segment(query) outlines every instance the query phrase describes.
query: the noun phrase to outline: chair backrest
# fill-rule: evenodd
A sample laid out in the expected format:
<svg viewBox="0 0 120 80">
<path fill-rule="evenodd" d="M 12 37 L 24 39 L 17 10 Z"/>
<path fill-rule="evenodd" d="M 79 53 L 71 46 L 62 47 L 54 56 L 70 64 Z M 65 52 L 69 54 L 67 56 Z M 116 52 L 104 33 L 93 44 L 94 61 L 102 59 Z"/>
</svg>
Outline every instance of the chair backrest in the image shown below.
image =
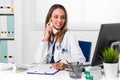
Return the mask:
<svg viewBox="0 0 120 80">
<path fill-rule="evenodd" d="M 86 62 L 89 62 L 90 60 L 91 48 L 92 43 L 88 41 L 80 41 L 79 39 L 78 44 L 79 42 L 79 47 L 80 47 L 86 59 Z"/>
</svg>

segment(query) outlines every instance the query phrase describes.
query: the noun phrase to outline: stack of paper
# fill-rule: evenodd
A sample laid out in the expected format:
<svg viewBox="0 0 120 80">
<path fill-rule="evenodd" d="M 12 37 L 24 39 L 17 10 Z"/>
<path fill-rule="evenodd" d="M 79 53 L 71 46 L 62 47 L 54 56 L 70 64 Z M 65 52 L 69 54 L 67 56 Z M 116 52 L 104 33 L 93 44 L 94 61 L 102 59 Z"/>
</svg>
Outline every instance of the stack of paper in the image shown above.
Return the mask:
<svg viewBox="0 0 120 80">
<path fill-rule="evenodd" d="M 0 63 L 0 71 L 9 69 L 13 67 L 13 64 L 7 63 Z"/>
<path fill-rule="evenodd" d="M 49 64 L 45 64 L 43 65 L 38 65 L 34 67 L 29 69 L 27 72 L 29 74 L 37 74 L 48 75 L 52 75 L 56 74 L 59 70 L 57 70 L 51 67 L 53 65 Z"/>
</svg>

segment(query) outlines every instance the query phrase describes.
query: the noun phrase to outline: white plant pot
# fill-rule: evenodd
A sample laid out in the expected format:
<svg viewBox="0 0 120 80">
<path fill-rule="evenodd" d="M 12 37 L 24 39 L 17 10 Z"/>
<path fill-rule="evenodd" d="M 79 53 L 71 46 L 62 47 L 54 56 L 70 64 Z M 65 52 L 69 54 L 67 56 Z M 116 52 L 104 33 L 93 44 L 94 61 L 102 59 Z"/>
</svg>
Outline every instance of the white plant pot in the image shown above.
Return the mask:
<svg viewBox="0 0 120 80">
<path fill-rule="evenodd" d="M 105 77 L 109 79 L 111 78 L 115 78 L 118 77 L 118 63 L 103 63 L 104 67 Z"/>
</svg>

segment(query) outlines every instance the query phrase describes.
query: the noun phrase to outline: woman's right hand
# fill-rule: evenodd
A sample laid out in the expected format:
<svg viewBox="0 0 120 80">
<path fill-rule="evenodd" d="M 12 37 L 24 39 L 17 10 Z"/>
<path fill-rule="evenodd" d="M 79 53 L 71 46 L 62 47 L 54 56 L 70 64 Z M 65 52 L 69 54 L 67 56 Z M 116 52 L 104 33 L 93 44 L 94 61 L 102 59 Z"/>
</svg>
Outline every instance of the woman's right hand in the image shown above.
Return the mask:
<svg viewBox="0 0 120 80">
<path fill-rule="evenodd" d="M 44 37 L 43 41 L 48 41 L 52 32 L 52 28 L 50 24 L 50 23 L 49 21 L 46 25 Z"/>
<path fill-rule="evenodd" d="M 58 62 L 60 63 L 54 63 L 53 62 L 52 67 L 58 70 L 64 70 L 67 66 L 68 68 L 68 65 L 64 63 Z"/>
</svg>

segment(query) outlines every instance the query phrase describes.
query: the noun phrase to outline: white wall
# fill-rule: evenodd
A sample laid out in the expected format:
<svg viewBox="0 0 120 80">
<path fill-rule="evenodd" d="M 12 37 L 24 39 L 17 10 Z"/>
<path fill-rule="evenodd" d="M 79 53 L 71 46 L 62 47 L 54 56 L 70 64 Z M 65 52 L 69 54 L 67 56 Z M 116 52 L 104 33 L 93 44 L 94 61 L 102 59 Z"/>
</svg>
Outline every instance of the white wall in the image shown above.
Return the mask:
<svg viewBox="0 0 120 80">
<path fill-rule="evenodd" d="M 93 22 L 98 23 L 109 23 L 120 22 L 120 14 L 119 16 L 120 12 L 120 1 L 118 0 L 84 0 L 84 22 L 89 23 L 95 23 Z"/>
<path fill-rule="evenodd" d="M 43 26 L 43 24 L 45 20 L 45 18 L 50 7 L 55 3 L 59 3 L 65 6 L 66 9 L 68 13 L 68 27 L 72 30 L 74 25 L 74 28 L 78 29 L 85 28 L 92 27 L 90 26 L 94 25 L 94 28 L 98 28 L 99 25 L 103 23 L 109 23 L 120 22 L 119 13 L 120 15 L 120 1 L 118 0 L 75 0 L 77 1 L 71 0 L 51 0 L 53 1 L 49 0 L 37 0 L 35 1 L 33 0 L 32 4 L 33 3 L 34 3 L 33 7 L 32 10 L 33 8 L 32 17 L 33 17 L 32 21 L 34 26 L 32 26 L 33 31 L 34 30 L 38 29 L 37 30 L 43 29 L 44 24 Z M 41 25 L 42 25 L 42 26 L 38 26 Z M 84 25 L 82 26 L 79 25 Z"/>
<path fill-rule="evenodd" d="M 58 0 L 59 1 L 58 2 L 62 3 L 65 7 L 67 7 L 68 14 L 70 19 L 69 18 L 70 26 L 69 24 L 71 30 L 73 34 L 77 35 L 80 40 L 83 40 L 92 41 L 92 54 L 93 54 L 95 46 L 97 39 L 98 34 L 100 26 L 100 24 L 104 23 L 115 22 L 120 22 L 120 1 L 118 0 L 79 0 L 75 1 L 71 0 L 70 1 L 66 0 Z M 19 10 L 16 10 L 18 14 L 20 12 L 20 14 L 19 16 L 15 16 L 17 17 L 16 22 L 16 28 L 21 30 L 17 32 L 18 36 L 21 36 L 22 34 L 22 45 L 20 40 L 18 41 L 20 42 L 18 46 L 20 46 L 19 48 L 22 46 L 21 51 L 18 53 L 22 52 L 22 56 L 24 64 L 25 63 L 30 63 L 35 60 L 34 59 L 33 57 L 35 53 L 40 42 L 41 34 L 42 36 L 42 31 L 40 31 L 40 28 L 43 27 L 44 21 L 48 10 L 52 3 L 57 3 L 57 1 L 57 0 L 50 0 L 51 1 L 45 0 L 23 0 L 23 4 L 18 5 L 20 7 L 17 7 L 18 9 L 20 8 L 20 11 Z M 41 5 L 37 8 L 34 1 L 37 1 L 37 4 Z M 17 5 L 20 1 L 16 1 Z M 39 9 L 40 11 L 41 12 L 37 11 L 35 11 Z M 19 32 L 21 32 L 21 35 L 19 35 Z M 19 5 L 23 5 L 22 9 L 21 6 Z M 23 18 L 20 18 L 21 15 Z M 34 13 L 37 12 L 39 13 Z M 35 17 L 38 16 L 40 17 Z M 37 31 L 35 30 L 38 29 Z M 22 15 L 23 12 L 23 16 Z M 22 24 L 23 22 L 23 26 Z"/>
<path fill-rule="evenodd" d="M 17 63 L 22 63 L 23 57 L 22 58 L 23 54 L 22 56 L 23 52 L 23 35 L 22 34 L 23 30 L 22 32 L 23 28 L 23 1 L 21 0 L 16 0 L 14 1 L 15 5 L 14 3 L 15 9 L 14 17 L 15 15 L 14 19 L 15 17 L 15 50 L 14 48 L 15 54 L 15 59 Z"/>
</svg>

